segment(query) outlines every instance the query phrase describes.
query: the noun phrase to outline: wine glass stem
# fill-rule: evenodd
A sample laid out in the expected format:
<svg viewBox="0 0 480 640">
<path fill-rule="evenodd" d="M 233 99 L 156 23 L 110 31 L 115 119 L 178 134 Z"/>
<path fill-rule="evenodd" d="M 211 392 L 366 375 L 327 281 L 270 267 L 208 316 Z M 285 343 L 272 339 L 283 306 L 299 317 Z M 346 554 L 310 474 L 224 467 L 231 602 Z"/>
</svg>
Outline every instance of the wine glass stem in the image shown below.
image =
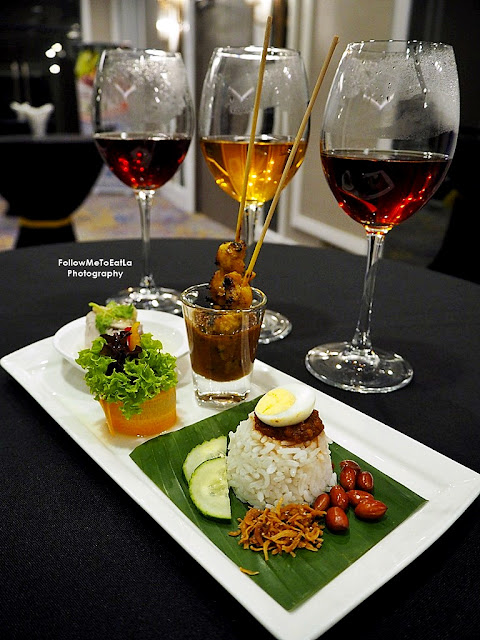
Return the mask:
<svg viewBox="0 0 480 640">
<path fill-rule="evenodd" d="M 370 335 L 370 328 L 375 284 L 377 272 L 378 264 L 383 252 L 385 233 L 367 232 L 368 245 L 367 260 L 367 264 L 364 281 L 364 285 L 359 316 L 354 336 L 351 343 L 354 349 L 369 351 L 372 349 L 372 345 Z"/>
<path fill-rule="evenodd" d="M 253 247 L 255 240 L 255 231 L 257 220 L 263 222 L 263 204 L 253 203 L 245 205 L 243 217 L 241 235 L 241 239 L 246 243 L 247 247 Z"/>
<path fill-rule="evenodd" d="M 150 259 L 150 220 L 151 206 L 155 190 L 140 190 L 135 192 L 135 196 L 139 206 L 141 225 L 143 264 L 143 275 L 140 282 L 140 287 L 150 289 L 154 288 L 155 284 L 153 276 L 151 272 Z"/>
</svg>

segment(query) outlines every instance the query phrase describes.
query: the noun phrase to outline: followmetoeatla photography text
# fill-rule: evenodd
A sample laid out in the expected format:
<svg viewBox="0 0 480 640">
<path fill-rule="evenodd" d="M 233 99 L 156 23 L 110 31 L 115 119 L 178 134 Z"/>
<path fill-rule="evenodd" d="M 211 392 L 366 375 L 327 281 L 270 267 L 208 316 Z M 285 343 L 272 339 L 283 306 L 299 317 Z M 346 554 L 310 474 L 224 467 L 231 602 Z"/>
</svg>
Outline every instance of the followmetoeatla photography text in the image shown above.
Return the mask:
<svg viewBox="0 0 480 640">
<path fill-rule="evenodd" d="M 107 279 L 114 278 L 118 279 L 122 278 L 125 268 L 129 268 L 133 266 L 133 261 L 122 258 L 101 258 L 69 259 L 58 258 L 58 266 L 66 270 L 67 277 L 72 278 L 93 278 L 91 279 L 103 278 Z"/>
</svg>

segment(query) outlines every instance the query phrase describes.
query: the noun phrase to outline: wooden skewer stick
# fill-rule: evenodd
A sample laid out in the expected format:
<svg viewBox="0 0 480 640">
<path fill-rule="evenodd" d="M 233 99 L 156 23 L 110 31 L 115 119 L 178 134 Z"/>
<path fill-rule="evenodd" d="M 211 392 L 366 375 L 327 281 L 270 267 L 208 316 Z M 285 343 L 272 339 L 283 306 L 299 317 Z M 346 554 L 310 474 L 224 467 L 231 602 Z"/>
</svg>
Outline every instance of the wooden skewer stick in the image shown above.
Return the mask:
<svg viewBox="0 0 480 640">
<path fill-rule="evenodd" d="M 270 223 L 277 205 L 281 192 L 288 177 L 289 171 L 295 157 L 300 141 L 309 119 L 316 99 L 334 51 L 339 39 L 338 36 L 334 36 L 328 53 L 319 75 L 310 100 L 296 136 L 285 167 L 280 180 L 267 216 L 264 223 L 261 234 L 254 249 L 251 259 L 243 278 L 243 282 L 247 283 L 250 279 L 253 272 L 254 266 Z"/>
<path fill-rule="evenodd" d="M 245 169 L 244 180 L 241 199 L 237 219 L 237 224 L 235 238 L 236 243 L 240 241 L 241 232 L 247 192 L 249 175 L 251 165 L 251 161 L 254 150 L 254 145 L 258 115 L 260 101 L 263 83 L 263 79 L 266 62 L 266 58 L 272 23 L 272 17 L 268 16 L 266 24 L 263 47 L 258 76 L 252 120 L 252 124 L 247 154 Z"/>
</svg>

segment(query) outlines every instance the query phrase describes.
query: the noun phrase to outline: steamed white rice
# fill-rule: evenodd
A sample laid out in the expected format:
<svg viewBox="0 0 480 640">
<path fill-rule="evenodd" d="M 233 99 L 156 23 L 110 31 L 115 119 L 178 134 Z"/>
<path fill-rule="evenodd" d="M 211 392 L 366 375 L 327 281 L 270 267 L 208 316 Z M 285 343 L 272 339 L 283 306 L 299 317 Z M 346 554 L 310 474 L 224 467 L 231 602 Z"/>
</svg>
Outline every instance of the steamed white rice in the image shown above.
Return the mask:
<svg viewBox="0 0 480 640">
<path fill-rule="evenodd" d="M 333 471 L 327 437 L 324 430 L 313 440 L 308 443 L 296 445 L 278 441 L 261 434 L 254 426 L 253 414 L 240 423 L 235 432 L 230 432 L 227 459 L 227 474 L 229 483 L 239 500 L 259 509 L 275 506 L 281 498 L 284 505 L 291 503 L 305 503 L 312 504 L 318 495 L 330 489 L 336 482 L 336 475 Z"/>
</svg>

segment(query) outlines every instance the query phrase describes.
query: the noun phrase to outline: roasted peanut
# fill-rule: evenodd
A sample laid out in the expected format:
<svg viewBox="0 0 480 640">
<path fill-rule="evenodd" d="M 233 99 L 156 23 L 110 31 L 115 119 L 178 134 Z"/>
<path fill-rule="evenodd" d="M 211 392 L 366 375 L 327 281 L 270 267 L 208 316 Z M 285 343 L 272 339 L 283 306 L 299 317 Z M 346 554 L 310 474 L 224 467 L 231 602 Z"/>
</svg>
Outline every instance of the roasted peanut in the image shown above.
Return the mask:
<svg viewBox="0 0 480 640">
<path fill-rule="evenodd" d="M 347 491 L 347 497 L 349 501 L 349 504 L 355 507 L 361 502 L 365 500 L 374 500 L 374 497 L 369 492 L 358 489 L 355 489 Z"/>
<path fill-rule="evenodd" d="M 378 500 L 373 499 L 371 500 L 365 500 L 359 503 L 356 507 L 354 512 L 357 517 L 363 520 L 377 520 L 381 518 L 386 512 L 388 507 L 382 502 Z"/>
<path fill-rule="evenodd" d="M 342 468 L 339 480 L 341 486 L 347 491 L 353 490 L 356 486 L 356 482 L 357 470 L 350 466 L 346 466 Z"/>
<path fill-rule="evenodd" d="M 374 485 L 374 480 L 372 474 L 368 471 L 358 471 L 356 478 L 356 488 L 369 492 L 373 491 Z"/>
<path fill-rule="evenodd" d="M 342 460 L 340 463 L 340 468 L 342 469 L 345 467 L 349 467 L 354 469 L 358 471 L 361 469 L 359 465 L 356 461 L 350 460 Z"/>
<path fill-rule="evenodd" d="M 345 491 L 342 486 L 337 484 L 332 487 L 330 491 L 330 495 L 331 505 L 334 506 L 339 507 L 345 511 L 348 507 L 348 499 Z"/>
<path fill-rule="evenodd" d="M 349 526 L 348 518 L 344 510 L 337 506 L 333 506 L 328 509 L 325 516 L 325 523 L 328 529 L 333 532 L 340 532 L 348 530 Z"/>
<path fill-rule="evenodd" d="M 320 510 L 321 511 L 325 511 L 329 508 L 331 501 L 330 497 L 328 493 L 321 493 L 316 499 L 314 503 L 314 509 Z"/>
</svg>

